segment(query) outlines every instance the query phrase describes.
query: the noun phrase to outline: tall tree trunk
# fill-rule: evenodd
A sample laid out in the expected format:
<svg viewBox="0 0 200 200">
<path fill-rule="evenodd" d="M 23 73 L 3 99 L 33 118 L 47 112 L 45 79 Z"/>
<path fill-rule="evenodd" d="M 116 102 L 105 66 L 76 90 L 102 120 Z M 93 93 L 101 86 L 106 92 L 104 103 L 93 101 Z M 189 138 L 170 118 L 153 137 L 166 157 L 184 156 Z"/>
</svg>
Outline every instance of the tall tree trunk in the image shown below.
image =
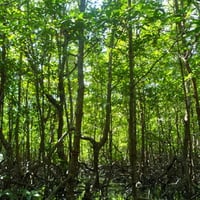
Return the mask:
<svg viewBox="0 0 200 200">
<path fill-rule="evenodd" d="M 181 37 L 177 39 L 178 43 L 177 44 L 179 60 L 180 69 L 182 78 L 182 85 L 184 94 L 185 112 L 184 121 L 183 119 L 184 125 L 184 129 L 183 148 L 182 152 L 183 160 L 183 181 L 184 181 L 187 198 L 190 199 L 192 194 L 191 187 L 191 174 L 192 170 L 191 166 L 191 145 L 192 147 L 191 140 L 190 120 L 191 100 L 190 94 L 191 84 L 191 80 L 185 80 L 185 77 L 190 73 L 189 60 L 187 54 L 188 54 L 187 43 L 183 35 L 186 29 L 185 24 L 185 17 L 186 13 L 182 12 L 185 11 L 187 6 L 190 6 L 184 4 L 187 3 L 182 0 L 182 1 L 178 2 L 178 0 L 174 0 L 175 6 L 175 14 L 181 14 L 182 18 L 181 21 L 177 22 L 177 35 Z"/>
<path fill-rule="evenodd" d="M 68 66 L 68 62 L 67 65 L 67 72 L 68 76 L 67 78 L 68 94 L 68 98 L 69 104 L 68 102 L 69 111 L 67 111 L 67 104 L 66 107 L 66 116 L 68 129 L 69 135 L 68 147 L 69 147 L 69 153 L 68 157 L 69 159 L 71 158 L 71 154 L 70 152 L 72 152 L 72 136 L 74 128 L 74 108 L 72 92 L 72 85 L 70 77 L 70 72 Z"/>
<path fill-rule="evenodd" d="M 57 40 L 59 56 L 58 76 L 59 81 L 58 86 L 59 103 L 56 104 L 58 104 L 57 108 L 58 118 L 58 128 L 57 132 L 58 140 L 62 137 L 63 133 L 64 120 L 63 119 L 64 110 L 65 102 L 65 98 L 64 79 L 64 73 L 65 67 L 67 60 L 67 54 L 68 38 L 68 34 L 64 31 L 66 30 L 61 30 L 61 33 L 59 34 L 63 34 L 64 40 L 63 44 L 61 44 L 61 42 L 59 39 L 60 36 L 57 36 Z M 59 144 L 57 148 L 58 155 L 61 160 L 66 160 L 66 158 L 64 150 L 64 142 L 62 139 Z"/>
<path fill-rule="evenodd" d="M 136 154 L 137 156 L 136 147 L 136 90 L 135 86 L 134 67 L 134 59 L 133 40 L 133 33 L 131 24 L 130 22 L 128 29 L 128 49 L 129 69 L 129 122 L 128 120 L 129 126 L 129 133 L 128 131 L 129 139 L 129 157 L 131 170 L 131 174 L 132 194 L 132 198 L 136 200 L 137 199 L 136 186 L 135 187 L 136 181 Z M 131 0 L 128 0 L 128 7 L 131 8 L 132 4 Z M 131 13 L 131 9 L 129 9 L 130 11 Z"/>
<path fill-rule="evenodd" d="M 17 165 L 19 168 L 20 170 L 20 152 L 19 139 L 20 127 L 20 123 L 21 107 L 21 84 L 22 80 L 21 76 L 21 72 L 19 69 L 18 82 L 18 93 L 17 106 L 16 123 L 14 135 L 15 135 L 15 155 L 17 163 Z M 21 53 L 19 62 L 21 67 L 22 64 L 22 53 Z"/>
<path fill-rule="evenodd" d="M 115 32 L 114 27 L 111 31 L 110 45 L 109 43 L 110 48 L 109 55 L 107 76 L 108 78 L 107 86 L 106 103 L 106 114 L 104 124 L 103 132 L 102 136 L 98 142 L 94 139 L 89 137 L 83 137 L 83 139 L 90 141 L 92 145 L 93 149 L 93 160 L 94 170 L 95 176 L 94 189 L 100 187 L 99 180 L 99 172 L 98 168 L 99 162 L 99 154 L 102 148 L 105 144 L 107 142 L 110 131 L 111 119 L 111 106 L 112 88 L 112 75 L 113 57 L 113 52 L 114 44 Z M 112 136 L 110 134 L 110 140 Z"/>
<path fill-rule="evenodd" d="M 140 111 L 141 113 L 140 117 L 141 123 L 140 121 L 141 125 L 141 161 L 142 169 L 142 173 L 145 174 L 146 163 L 146 159 L 145 152 L 146 154 L 145 146 L 146 140 L 145 142 L 146 137 L 146 133 L 145 135 L 146 129 L 146 117 L 145 113 L 146 111 L 145 106 L 146 106 L 144 93 L 143 91 L 140 95 L 140 107 L 141 111 Z"/>
<path fill-rule="evenodd" d="M 61 161 L 66 160 L 66 158 L 64 150 L 64 142 L 62 138 L 63 138 L 63 134 L 64 118 L 63 120 L 64 111 L 68 112 L 66 111 L 68 110 L 64 110 L 64 107 L 66 107 L 66 103 L 65 100 L 66 100 L 65 96 L 64 79 L 64 75 L 65 67 L 67 60 L 67 52 L 68 40 L 68 36 L 65 30 L 61 29 L 63 28 L 61 27 L 60 33 L 57 34 L 56 37 L 57 46 L 59 63 L 58 64 L 58 82 L 57 91 L 59 99 L 60 100 L 55 99 L 52 94 L 46 94 L 46 98 L 47 97 L 49 101 L 55 108 L 57 112 L 58 119 L 57 138 L 58 141 L 57 146 L 57 154 Z M 62 42 L 63 36 L 64 38 L 64 42 Z M 67 118 L 68 120 L 68 115 Z"/>
<path fill-rule="evenodd" d="M 5 95 L 6 79 L 7 60 L 6 41 L 6 36 L 7 35 L 3 34 L 1 36 L 2 43 L 3 43 L 1 47 L 1 55 L 0 64 L 0 140 L 1 144 L 4 148 L 6 153 L 6 156 L 5 156 L 8 162 L 8 164 L 12 163 L 13 159 L 13 153 L 12 148 L 10 144 L 6 139 L 4 135 L 3 127 L 4 119 L 4 99 Z"/>
<path fill-rule="evenodd" d="M 25 116 L 26 118 L 25 123 L 26 143 L 26 151 L 25 149 L 26 157 L 27 161 L 30 161 L 31 157 L 31 151 L 30 153 L 31 149 L 30 134 L 30 120 L 29 105 L 28 97 L 29 83 L 27 82 L 26 90 L 25 95 L 25 108 L 26 112 Z"/>
<path fill-rule="evenodd" d="M 45 57 L 43 57 L 40 61 L 37 49 L 34 47 L 35 45 L 31 34 L 29 34 L 27 39 L 27 49 L 25 50 L 25 54 L 29 63 L 29 65 L 33 72 L 34 76 L 35 95 L 36 101 L 37 111 L 39 122 L 40 143 L 40 144 L 38 152 L 38 156 L 39 160 L 44 161 L 45 157 L 45 117 L 44 98 L 44 89 L 43 70 L 42 68 Z M 26 5 L 27 12 L 26 13 L 27 23 L 31 25 L 31 20 L 30 15 L 31 17 L 30 2 L 28 1 L 27 0 Z"/>
<path fill-rule="evenodd" d="M 43 80 L 40 80 L 39 76 L 38 78 L 38 74 L 36 71 L 35 75 L 36 77 L 35 81 L 36 99 L 37 109 L 39 121 L 39 125 L 40 139 L 40 145 L 38 154 L 39 156 L 39 160 L 44 161 L 45 157 L 45 131 L 44 108 L 44 96 L 42 95 L 43 91 Z"/>
<path fill-rule="evenodd" d="M 68 191 L 67 198 L 71 200 L 75 199 L 74 194 L 74 190 L 76 186 L 76 181 L 79 171 L 79 165 L 78 160 L 80 153 L 80 146 L 81 134 L 82 124 L 83 114 L 84 94 L 84 73 L 83 69 L 84 65 L 84 21 L 80 18 L 78 22 L 80 27 L 79 31 L 78 48 L 78 58 L 77 62 L 78 78 L 78 87 L 76 104 L 75 117 L 75 128 L 73 140 L 73 144 L 71 154 L 71 158 L 69 164 L 69 170 L 67 184 L 67 193 Z M 86 4 L 85 0 L 80 0 L 79 5 L 79 11 L 84 14 L 85 10 Z"/>
<path fill-rule="evenodd" d="M 107 86 L 106 105 L 106 115 L 104 125 L 103 134 L 99 142 L 94 142 L 93 148 L 94 150 L 94 170 L 96 174 L 95 187 L 99 188 L 99 174 L 98 169 L 99 159 L 99 155 L 100 151 L 105 144 L 107 142 L 110 130 L 111 118 L 111 104 L 112 80 L 112 70 L 113 60 L 113 56 L 114 40 L 115 32 L 116 31 L 112 30 L 110 42 L 110 46 L 111 48 L 109 53 L 108 70 L 108 81 Z"/>
</svg>

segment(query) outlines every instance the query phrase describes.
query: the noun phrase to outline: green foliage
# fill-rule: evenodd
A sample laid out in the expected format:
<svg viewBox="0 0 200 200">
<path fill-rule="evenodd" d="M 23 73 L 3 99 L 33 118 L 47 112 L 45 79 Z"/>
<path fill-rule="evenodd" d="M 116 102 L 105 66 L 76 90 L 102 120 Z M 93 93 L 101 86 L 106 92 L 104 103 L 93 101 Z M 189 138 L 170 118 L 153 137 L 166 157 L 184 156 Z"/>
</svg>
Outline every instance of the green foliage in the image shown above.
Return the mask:
<svg viewBox="0 0 200 200">
<path fill-rule="evenodd" d="M 138 180 L 142 173 L 147 173 L 146 169 L 142 172 L 143 168 L 156 168 L 156 160 L 158 156 L 167 158 L 169 164 L 171 156 L 182 156 L 185 128 L 184 119 L 186 107 L 185 100 L 189 101 L 191 119 L 190 128 L 191 138 L 189 142 L 191 158 L 194 163 L 199 152 L 199 111 L 198 103 L 200 83 L 198 79 L 200 71 L 199 44 L 200 21 L 199 16 L 200 12 L 199 3 L 192 1 L 184 1 L 178 2 L 179 9 L 175 9 L 174 1 L 148 1 L 144 0 L 133 2 L 131 7 L 127 8 L 127 2 L 122 0 L 109 1 L 104 0 L 100 7 L 88 0 L 85 12 L 79 12 L 80 1 L 53 0 L 9 1 L 0 0 L 0 7 L 0 146 L 0 150 L 5 159 L 0 162 L 6 162 L 6 169 L 10 169 L 13 165 L 9 163 L 9 159 L 19 164 L 22 170 L 16 168 L 14 174 L 27 174 L 29 169 L 25 169 L 26 163 L 40 161 L 45 164 L 42 176 L 47 183 L 47 193 L 52 192 L 50 174 L 55 181 L 58 172 L 49 167 L 52 163 L 60 167 L 60 171 L 66 175 L 68 171 L 68 164 L 73 153 L 80 154 L 80 163 L 84 163 L 93 169 L 94 153 L 94 141 L 99 142 L 103 135 L 105 124 L 106 115 L 108 83 L 110 78 L 112 91 L 111 100 L 111 118 L 108 139 L 99 154 L 99 165 L 107 165 L 117 162 L 129 163 L 128 156 L 128 140 L 129 100 L 130 90 L 129 85 L 128 28 L 132 29 L 134 72 L 136 94 L 137 136 L 137 146 Z M 80 152 L 73 152 L 72 147 L 76 133 L 76 113 L 78 81 L 77 61 L 80 57 L 79 53 L 80 33 L 83 29 L 84 49 L 84 105 L 81 136 L 81 147 Z M 20 188 L 12 190 L 10 186 L 0 190 L 0 198 L 6 197 L 13 199 L 25 198 L 30 199 L 42 199 L 43 190 L 31 190 Z M 123 194 L 116 193 L 120 187 L 112 188 L 109 193 L 109 199 L 123 199 Z M 66 160 L 59 159 L 56 150 L 62 142 Z M 198 172 L 191 162 L 194 179 L 198 182 Z M 107 74 L 110 66 L 112 70 L 112 78 Z M 92 175 L 88 178 L 93 183 L 96 177 Z M 35 186 L 46 185 L 34 182 Z M 59 137 L 58 133 L 60 129 L 63 137 Z M 160 184 L 155 191 L 160 192 Z M 29 183 L 34 184 L 30 177 Z M 97 189 L 96 194 L 102 195 Z M 83 195 L 85 189 L 80 189 Z M 82 182 L 80 188 L 85 187 Z M 194 86 L 196 81 L 196 92 Z"/>
<path fill-rule="evenodd" d="M 12 189 L 8 189 L 3 191 L 0 190 L 0 198 L 5 199 L 16 200 L 20 199 L 33 200 L 41 200 L 42 198 L 42 196 L 39 191 L 34 191 L 36 190 L 29 191 L 25 189 L 14 190 Z"/>
</svg>

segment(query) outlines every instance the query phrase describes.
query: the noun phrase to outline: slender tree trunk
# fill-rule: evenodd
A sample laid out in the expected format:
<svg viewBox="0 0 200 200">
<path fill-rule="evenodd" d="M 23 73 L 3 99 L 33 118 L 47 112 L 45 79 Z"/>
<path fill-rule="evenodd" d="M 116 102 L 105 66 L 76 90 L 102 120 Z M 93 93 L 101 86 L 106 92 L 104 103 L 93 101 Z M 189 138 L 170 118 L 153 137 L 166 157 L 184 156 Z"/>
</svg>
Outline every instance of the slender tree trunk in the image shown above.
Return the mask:
<svg viewBox="0 0 200 200">
<path fill-rule="evenodd" d="M 176 141 L 177 143 L 177 149 L 176 147 L 177 152 L 176 150 L 177 154 L 178 154 L 181 149 L 181 147 L 182 141 L 181 136 L 179 128 L 180 130 L 179 122 L 180 124 L 179 119 L 179 111 L 174 108 L 175 112 L 175 125 L 177 137 Z"/>
<path fill-rule="evenodd" d="M 84 65 L 84 24 L 83 20 L 79 20 L 79 25 L 80 29 L 79 31 L 78 50 L 78 58 L 77 62 L 78 78 L 78 87 L 76 104 L 75 117 L 75 128 L 73 140 L 73 144 L 71 154 L 71 158 L 69 164 L 69 170 L 67 184 L 67 193 L 68 191 L 67 198 L 71 200 L 75 199 L 74 198 L 74 190 L 76 186 L 76 181 L 79 171 L 79 164 L 78 160 L 80 153 L 80 146 L 81 134 L 82 124 L 83 114 L 84 94 L 84 73 L 83 69 Z M 79 5 L 79 11 L 84 14 L 85 10 L 86 4 L 85 0 L 80 0 Z"/>
<path fill-rule="evenodd" d="M 144 175 L 145 173 L 146 161 L 145 150 L 146 152 L 145 148 L 145 144 L 146 134 L 145 135 L 146 129 L 146 120 L 145 111 L 146 113 L 145 104 L 145 97 L 143 91 L 140 95 L 140 104 L 141 114 L 140 118 L 141 122 L 141 157 L 142 171 Z"/>
<path fill-rule="evenodd" d="M 6 74 L 7 64 L 6 60 L 7 55 L 6 46 L 6 35 L 4 34 L 3 33 L 1 37 L 3 45 L 1 47 L 2 51 L 1 49 L 0 70 L 0 140 L 1 144 L 4 148 L 6 153 L 6 156 L 5 156 L 8 161 L 8 164 L 12 163 L 13 159 L 13 153 L 11 145 L 6 139 L 4 135 L 3 127 L 4 119 L 4 99 L 5 95 L 6 79 Z"/>
<path fill-rule="evenodd" d="M 45 58 L 43 56 L 43 60 L 38 59 L 39 55 L 37 50 L 34 46 L 34 43 L 31 34 L 29 34 L 28 37 L 27 45 L 27 49 L 25 51 L 29 65 L 33 72 L 34 76 L 34 82 L 36 97 L 35 95 L 38 116 L 39 126 L 40 140 L 40 144 L 38 152 L 38 156 L 39 160 L 44 161 L 45 157 L 45 117 L 44 98 L 44 84 L 43 69 L 39 69 L 43 67 L 43 63 Z M 27 0 L 26 5 L 27 12 L 26 13 L 27 23 L 31 25 L 31 19 L 30 17 L 31 13 L 30 6 L 30 2 L 28 1 Z"/>
<path fill-rule="evenodd" d="M 112 129 L 113 131 L 112 126 L 112 109 L 111 111 L 111 120 L 110 124 L 109 137 L 109 144 L 108 148 L 109 156 L 109 160 L 110 166 L 112 164 L 113 160 L 113 134 L 112 136 L 113 132 Z"/>
<path fill-rule="evenodd" d="M 178 43 L 177 46 L 178 50 L 179 62 L 182 79 L 182 85 L 184 94 L 185 112 L 184 121 L 183 119 L 184 127 L 183 149 L 182 151 L 183 159 L 183 181 L 184 181 L 187 198 L 190 199 L 192 194 L 191 187 L 191 174 L 192 170 L 191 166 L 191 145 L 192 147 L 190 124 L 191 118 L 190 114 L 191 106 L 191 96 L 190 98 L 191 81 L 189 80 L 185 80 L 185 76 L 189 75 L 188 74 L 188 69 L 190 69 L 189 64 L 188 56 L 187 43 L 183 35 L 185 31 L 185 15 L 184 11 L 188 5 L 185 5 L 185 3 L 183 0 L 179 2 L 177 1 L 179 0 L 174 0 L 175 6 L 175 10 L 176 14 L 178 14 L 182 13 L 182 20 L 176 24 L 177 26 L 177 32 L 179 36 L 181 37 L 177 39 Z"/>
<path fill-rule="evenodd" d="M 129 24 L 128 33 L 128 39 L 129 44 L 128 48 L 129 68 L 129 122 L 128 120 L 129 126 L 129 134 L 128 132 L 129 138 L 129 156 L 131 171 L 131 175 L 132 193 L 132 198 L 135 200 L 137 199 L 136 186 L 135 187 L 136 181 L 136 154 L 137 156 L 136 149 L 136 90 L 135 86 L 134 67 L 134 59 L 133 40 L 133 33 L 131 23 Z M 128 0 L 128 7 L 131 8 L 132 4 L 131 0 Z"/>
<path fill-rule="evenodd" d="M 71 159 L 71 154 L 70 152 L 72 152 L 72 134 L 74 130 L 74 108 L 72 92 L 72 84 L 70 78 L 70 72 L 68 68 L 68 63 L 67 66 L 67 72 L 68 76 L 67 78 L 68 94 L 68 98 L 69 104 L 68 102 L 69 111 L 67 112 L 66 113 L 67 124 L 68 128 L 69 136 L 68 146 L 69 148 L 69 153 L 68 158 Z M 66 111 L 67 111 L 67 104 L 66 106 Z"/>
<path fill-rule="evenodd" d="M 61 161 L 66 161 L 67 159 L 66 154 L 65 156 L 64 145 L 63 136 L 64 136 L 63 132 L 64 124 L 64 114 L 66 114 L 66 119 L 68 127 L 68 131 L 70 132 L 68 111 L 66 103 L 65 88 L 64 84 L 65 68 L 67 64 L 68 53 L 67 50 L 69 40 L 69 36 L 66 30 L 65 31 L 65 27 L 61 27 L 60 32 L 56 34 L 56 38 L 58 55 L 58 61 L 59 59 L 58 66 L 58 78 L 57 95 L 58 93 L 59 100 L 55 99 L 52 94 L 47 94 L 46 92 L 46 96 L 51 104 L 55 107 L 57 114 L 58 119 L 57 138 L 57 145 L 56 145 L 58 157 L 59 157 Z M 71 89 L 70 87 L 70 91 L 71 93 Z M 49 83 L 50 85 L 50 80 Z"/>
<path fill-rule="evenodd" d="M 198 124 L 199 131 L 200 133 L 200 108 L 199 97 L 197 84 L 196 79 L 195 77 L 192 77 L 191 80 L 192 83 L 194 96 L 195 104 L 196 111 Z M 186 63 L 185 61 L 185 65 L 187 72 L 187 73 L 192 75 L 192 73 L 193 73 L 188 60 L 189 58 L 189 53 L 190 55 L 189 51 L 186 51 L 184 56 Z"/>
<path fill-rule="evenodd" d="M 58 89 L 59 101 L 57 108 L 58 116 L 58 131 L 57 129 L 58 140 L 62 137 L 63 133 L 64 120 L 63 119 L 64 110 L 65 102 L 65 98 L 64 79 L 64 73 L 65 67 L 67 60 L 67 51 L 68 41 L 68 37 L 67 33 L 63 30 L 61 34 L 63 34 L 64 40 L 63 44 L 62 45 L 57 36 L 57 40 L 59 52 L 59 58 L 58 75 L 59 81 L 58 85 Z M 58 146 L 57 149 L 58 155 L 61 160 L 66 160 L 66 157 L 64 151 L 64 143 L 65 142 L 61 141 Z"/>
<path fill-rule="evenodd" d="M 30 144 L 30 118 L 29 107 L 28 94 L 29 96 L 28 92 L 29 88 L 29 83 L 27 82 L 26 90 L 25 101 L 25 107 L 26 113 L 25 117 L 26 116 L 25 124 L 26 142 L 26 157 L 27 161 L 30 161 L 31 157 L 31 152 L 30 154 L 31 149 Z"/>
<path fill-rule="evenodd" d="M 40 145 L 39 152 L 38 156 L 39 154 L 39 160 L 40 158 L 43 162 L 45 158 L 45 128 L 44 111 L 44 107 L 43 103 L 44 99 L 43 95 L 40 95 L 40 92 L 41 92 L 44 90 L 40 91 L 40 87 L 41 88 L 43 88 L 43 81 L 41 86 L 39 83 L 40 83 L 38 79 L 38 77 L 35 81 L 36 96 L 37 108 L 39 120 L 40 139 Z M 42 99 L 42 103 L 41 101 Z"/>
<path fill-rule="evenodd" d="M 192 56 L 193 53 L 192 52 L 193 49 L 192 49 L 185 51 L 184 57 L 186 62 L 185 66 L 188 73 L 192 75 L 191 81 L 192 83 L 194 96 L 195 104 L 196 111 L 198 124 L 199 128 L 199 133 L 200 131 L 200 113 L 199 92 L 198 87 L 197 80 L 195 76 L 193 76 L 193 71 L 190 64 L 189 65 L 189 60 Z M 190 2 L 189 0 L 189 3 L 193 3 L 196 7 L 196 8 L 198 11 L 198 20 L 200 20 L 200 8 L 199 3 L 198 1 Z M 199 40 L 200 34 L 200 33 L 195 33 L 195 37 L 194 44 Z M 181 39 L 184 39 L 184 43 L 186 44 L 186 42 L 184 38 Z M 183 28 L 185 28 L 184 26 Z"/>
<path fill-rule="evenodd" d="M 18 81 L 18 92 L 17 109 L 16 119 L 15 134 L 14 132 L 15 136 L 15 153 L 17 164 L 18 165 L 20 165 L 20 148 L 19 143 L 20 123 L 21 107 L 21 84 L 22 80 L 21 77 L 21 73 L 19 70 Z M 22 53 L 20 56 L 20 64 L 22 64 Z"/>
<path fill-rule="evenodd" d="M 107 86 L 106 105 L 106 113 L 104 125 L 103 132 L 102 136 L 99 142 L 95 141 L 95 139 L 86 137 L 82 139 L 84 139 L 88 140 L 92 143 L 93 149 L 93 161 L 94 167 L 95 179 L 94 188 L 99 188 L 100 185 L 99 180 L 99 172 L 98 168 L 99 162 L 99 155 L 100 151 L 105 144 L 108 140 L 109 135 L 110 131 L 111 119 L 111 106 L 112 88 L 112 75 L 113 57 L 114 39 L 115 34 L 115 30 L 113 29 L 112 28 L 111 32 L 110 47 L 109 57 L 108 66 L 108 72 L 107 70 L 108 78 Z M 112 141 L 111 135 L 110 135 L 111 143 Z"/>
</svg>

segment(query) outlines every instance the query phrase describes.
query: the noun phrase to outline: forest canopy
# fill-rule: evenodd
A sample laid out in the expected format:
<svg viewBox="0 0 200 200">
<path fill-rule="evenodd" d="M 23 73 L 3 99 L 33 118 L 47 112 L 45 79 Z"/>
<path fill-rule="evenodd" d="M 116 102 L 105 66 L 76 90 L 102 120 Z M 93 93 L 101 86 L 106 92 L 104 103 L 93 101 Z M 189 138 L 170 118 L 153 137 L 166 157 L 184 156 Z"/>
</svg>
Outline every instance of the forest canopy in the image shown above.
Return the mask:
<svg viewBox="0 0 200 200">
<path fill-rule="evenodd" d="M 200 162 L 199 158 L 200 146 L 200 82 L 199 78 L 200 70 L 200 2 L 196 0 L 106 0 L 99 1 L 86 0 L 0 0 L 0 180 L 0 199 L 88 199 L 200 199 Z"/>
</svg>

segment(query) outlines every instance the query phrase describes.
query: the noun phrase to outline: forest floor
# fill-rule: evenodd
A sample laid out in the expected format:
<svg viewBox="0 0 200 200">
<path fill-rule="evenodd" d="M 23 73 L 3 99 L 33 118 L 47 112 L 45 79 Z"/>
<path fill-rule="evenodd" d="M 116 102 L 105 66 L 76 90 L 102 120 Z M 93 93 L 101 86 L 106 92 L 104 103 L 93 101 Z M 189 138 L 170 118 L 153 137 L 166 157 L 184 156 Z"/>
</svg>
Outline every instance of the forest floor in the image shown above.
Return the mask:
<svg viewBox="0 0 200 200">
<path fill-rule="evenodd" d="M 66 189 L 64 184 L 59 184 L 62 182 L 64 183 L 67 176 L 67 165 L 41 163 L 36 161 L 34 162 L 21 163 L 19 167 L 14 161 L 11 165 L 3 161 L 0 164 L 0 199 L 11 199 L 15 200 L 24 199 L 47 199 L 53 192 L 55 194 L 53 199 L 66 199 L 65 197 Z M 146 163 L 145 166 L 138 165 L 137 178 L 136 188 L 137 186 L 138 199 L 167 200 L 180 199 L 200 199 L 200 166 L 198 162 L 193 160 L 193 166 L 190 166 L 192 170 L 189 179 L 183 172 L 183 161 L 179 158 L 175 157 L 169 160 L 165 158 L 161 158 L 154 160 L 153 164 Z M 78 199 L 92 200 L 93 199 L 131 199 L 131 191 L 130 168 L 126 162 L 115 161 L 109 164 L 99 165 L 99 184 L 95 183 L 96 172 L 95 174 L 91 164 L 80 163 L 80 169 L 79 178 L 77 181 L 77 187 L 75 192 Z"/>
</svg>

